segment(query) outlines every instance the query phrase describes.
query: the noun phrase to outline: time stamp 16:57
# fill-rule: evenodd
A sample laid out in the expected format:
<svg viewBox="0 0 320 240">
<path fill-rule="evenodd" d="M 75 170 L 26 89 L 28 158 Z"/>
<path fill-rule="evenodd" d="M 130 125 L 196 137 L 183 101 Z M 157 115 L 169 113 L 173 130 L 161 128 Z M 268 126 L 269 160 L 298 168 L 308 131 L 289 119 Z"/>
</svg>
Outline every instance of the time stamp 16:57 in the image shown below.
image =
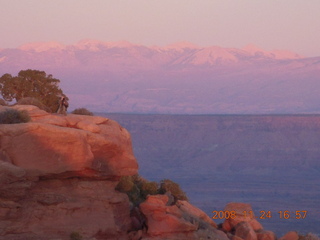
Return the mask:
<svg viewBox="0 0 320 240">
<path fill-rule="evenodd" d="M 253 211 L 244 211 L 240 213 L 238 213 L 235 211 L 212 211 L 213 214 L 212 218 L 215 219 L 234 219 L 237 217 L 245 217 L 261 219 L 268 219 L 272 218 L 276 216 L 281 219 L 305 219 L 307 216 L 307 211 L 302 210 L 292 211 L 285 210 L 283 211 L 279 211 L 275 213 L 270 212 L 272 211 L 267 211 L 261 210 L 259 215 L 257 216 L 254 215 Z"/>
</svg>

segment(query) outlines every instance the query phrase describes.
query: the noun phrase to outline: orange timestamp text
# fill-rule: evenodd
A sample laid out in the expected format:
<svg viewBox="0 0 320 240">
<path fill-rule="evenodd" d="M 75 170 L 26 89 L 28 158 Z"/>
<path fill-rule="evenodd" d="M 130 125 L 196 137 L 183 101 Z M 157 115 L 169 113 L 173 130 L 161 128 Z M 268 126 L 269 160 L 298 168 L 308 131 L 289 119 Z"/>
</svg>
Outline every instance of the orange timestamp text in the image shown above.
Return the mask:
<svg viewBox="0 0 320 240">
<path fill-rule="evenodd" d="M 303 210 L 291 211 L 286 210 L 282 211 L 279 211 L 275 214 L 270 211 L 267 211 L 261 210 L 258 216 L 254 215 L 253 211 L 244 211 L 240 213 L 238 213 L 235 211 L 212 211 L 213 215 L 212 218 L 215 219 L 234 219 L 237 217 L 247 217 L 261 219 L 269 219 L 274 217 L 274 215 L 281 219 L 305 219 L 307 216 L 307 211 Z"/>
</svg>

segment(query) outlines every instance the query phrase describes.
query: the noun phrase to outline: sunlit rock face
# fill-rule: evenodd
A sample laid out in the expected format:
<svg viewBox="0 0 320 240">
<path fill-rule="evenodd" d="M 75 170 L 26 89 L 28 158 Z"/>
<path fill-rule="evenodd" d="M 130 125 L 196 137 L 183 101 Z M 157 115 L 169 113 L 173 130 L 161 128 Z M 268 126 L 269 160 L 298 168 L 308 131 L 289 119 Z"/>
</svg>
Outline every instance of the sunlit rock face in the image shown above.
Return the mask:
<svg viewBox="0 0 320 240">
<path fill-rule="evenodd" d="M 242 203 L 228 203 L 223 212 L 234 213 L 231 218 L 226 219 L 223 223 L 218 225 L 201 210 L 186 201 L 179 200 L 175 202 L 170 192 L 160 195 L 148 195 L 145 201 L 136 206 L 131 203 L 127 195 L 115 190 L 116 186 L 119 182 L 120 177 L 137 174 L 138 166 L 132 150 L 130 134 L 116 122 L 102 117 L 84 116 L 70 114 L 66 115 L 50 114 L 33 106 L 18 106 L 6 107 L 0 106 L 0 113 L 10 108 L 27 111 L 31 117 L 31 121 L 27 123 L 11 124 L 0 124 L 0 240 L 74 240 L 78 239 L 89 240 L 162 240 L 166 239 L 185 240 L 213 239 L 220 240 L 275 240 L 277 236 L 273 232 L 265 230 L 255 217 L 250 204 Z M 282 239 L 299 239 L 297 234 L 287 233 Z"/>
<path fill-rule="evenodd" d="M 167 195 L 154 195 L 147 197 L 146 201 L 140 204 L 140 210 L 146 218 L 147 230 L 142 239 L 145 240 L 154 240 L 167 239 L 186 240 L 207 239 L 228 240 L 227 235 L 222 231 L 218 230 L 215 222 L 202 211 L 185 201 L 179 200 L 174 204 L 169 204 L 169 199 Z"/>
<path fill-rule="evenodd" d="M 116 122 L 106 118 L 76 115 L 63 115 L 49 114 L 33 106 L 14 106 L 15 109 L 28 111 L 32 121 L 25 123 L 0 125 L 0 240 L 21 239 L 70 239 L 70 234 L 78 234 L 91 237 L 108 236 L 108 239 L 127 239 L 126 235 L 131 226 L 129 201 L 127 195 L 116 191 L 115 187 L 121 176 L 136 174 L 138 169 L 137 161 L 133 155 L 129 133 Z M 4 111 L 7 107 L 1 107 L 0 111 Z"/>
<path fill-rule="evenodd" d="M 33 176 L 47 178 L 53 175 L 59 175 L 67 177 L 72 177 L 111 178 L 127 175 L 132 175 L 136 173 L 138 168 L 136 160 L 133 155 L 131 143 L 131 139 L 129 133 L 116 122 L 106 118 L 77 115 L 55 115 L 49 114 L 32 106 L 17 106 L 14 108 L 22 110 L 24 109 L 29 111 L 33 122 L 21 124 L 6 124 L 1 126 L 1 150 L 3 154 L 7 156 L 6 160 L 15 166 L 23 168 L 26 172 L 26 176 Z"/>
</svg>

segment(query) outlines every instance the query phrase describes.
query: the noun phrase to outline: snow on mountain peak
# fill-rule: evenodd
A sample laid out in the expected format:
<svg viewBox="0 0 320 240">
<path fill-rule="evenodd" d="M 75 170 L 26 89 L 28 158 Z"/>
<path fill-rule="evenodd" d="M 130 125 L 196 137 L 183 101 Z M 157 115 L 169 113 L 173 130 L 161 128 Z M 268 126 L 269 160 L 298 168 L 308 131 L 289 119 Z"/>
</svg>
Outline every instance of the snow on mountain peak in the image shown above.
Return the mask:
<svg viewBox="0 0 320 240">
<path fill-rule="evenodd" d="M 215 46 L 211 46 L 213 47 L 209 47 L 201 49 L 194 54 L 194 58 L 191 62 L 192 64 L 199 65 L 208 63 L 211 65 L 215 64 L 217 61 L 224 62 L 237 62 L 237 58 L 231 53 L 227 49 Z"/>
<path fill-rule="evenodd" d="M 97 40 L 96 40 L 87 39 L 79 41 L 77 44 L 73 45 L 77 48 L 82 50 L 97 51 L 102 47 L 109 48 L 129 48 L 135 45 L 127 41 L 108 42 L 99 41 Z"/>
<path fill-rule="evenodd" d="M 230 61 L 234 62 L 238 58 L 233 54 L 236 52 L 243 55 L 254 57 L 275 59 L 279 60 L 284 59 L 299 59 L 304 57 L 292 52 L 284 50 L 278 50 L 268 51 L 264 50 L 253 44 L 249 44 L 240 50 L 238 49 L 231 49 L 219 47 L 200 47 L 192 43 L 186 41 L 182 41 L 162 47 L 150 47 L 150 49 L 161 51 L 174 51 L 182 53 L 187 50 L 191 50 L 197 52 L 195 57 L 197 64 L 207 62 L 214 63 L 217 59 Z M 127 41 L 105 42 L 97 40 L 88 39 L 84 39 L 73 45 L 69 46 L 64 45 L 58 42 L 50 41 L 52 42 L 38 42 L 28 43 L 21 46 L 18 49 L 25 51 L 45 52 L 51 50 L 65 50 L 70 48 L 81 50 L 87 50 L 97 52 L 102 49 L 109 48 L 131 48 L 139 45 L 134 44 Z"/>
<path fill-rule="evenodd" d="M 253 54 L 257 52 L 265 52 L 264 50 L 257 46 L 253 44 L 249 44 L 247 45 L 243 48 L 241 49 L 249 53 Z"/>
<path fill-rule="evenodd" d="M 249 44 L 242 49 L 250 55 L 253 56 L 264 56 L 270 58 L 279 59 L 277 60 L 284 59 L 298 59 L 303 57 L 297 54 L 296 53 L 285 50 L 278 50 L 268 51 L 264 50 L 253 44 Z"/>
<path fill-rule="evenodd" d="M 302 56 L 301 56 L 296 53 L 290 51 L 284 50 L 274 50 L 271 52 L 275 57 L 275 59 L 299 59 L 304 57 Z"/>
<path fill-rule="evenodd" d="M 75 47 L 78 49 L 82 50 L 97 51 L 98 51 L 100 46 L 106 46 L 106 44 L 104 42 L 96 40 L 88 39 L 84 39 L 73 45 Z"/>
</svg>

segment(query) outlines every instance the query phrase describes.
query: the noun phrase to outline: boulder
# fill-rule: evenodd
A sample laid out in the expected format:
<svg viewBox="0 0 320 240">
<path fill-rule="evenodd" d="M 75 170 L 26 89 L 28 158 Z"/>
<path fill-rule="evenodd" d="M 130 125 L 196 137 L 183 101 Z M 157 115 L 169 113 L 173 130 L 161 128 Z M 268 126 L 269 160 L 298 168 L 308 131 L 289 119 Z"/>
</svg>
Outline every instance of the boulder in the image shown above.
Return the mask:
<svg viewBox="0 0 320 240">
<path fill-rule="evenodd" d="M 299 238 L 299 237 L 298 233 L 294 231 L 291 231 L 287 233 L 278 240 L 298 240 Z"/>
<path fill-rule="evenodd" d="M 130 134 L 116 122 L 105 118 L 88 116 L 76 115 L 69 116 L 49 114 L 32 106 L 25 105 L 19 106 L 14 107 L 20 110 L 25 110 L 31 113 L 32 121 L 28 123 L 16 124 L 2 124 L 0 131 L 0 152 L 7 157 L 5 159 L 15 166 L 26 170 L 28 176 L 39 176 L 43 177 L 60 174 L 69 177 L 82 176 L 91 177 L 110 178 L 136 174 L 138 167 L 136 159 L 133 155 Z"/>
<path fill-rule="evenodd" d="M 146 216 L 148 229 L 148 235 L 154 236 L 168 233 L 181 232 L 187 232 L 194 231 L 198 228 L 190 222 L 188 222 L 182 218 L 180 218 L 175 214 L 171 214 L 177 212 L 177 206 L 165 206 L 168 200 L 168 196 L 164 195 L 155 195 L 153 196 L 148 196 L 147 200 L 140 204 L 140 209 L 142 213 Z"/>
<path fill-rule="evenodd" d="M 181 211 L 182 211 L 184 216 L 192 217 L 193 218 L 198 219 L 204 223 L 209 225 L 215 228 L 217 228 L 217 225 L 208 215 L 198 208 L 186 201 L 178 200 L 176 204 Z"/>
<path fill-rule="evenodd" d="M 235 227 L 235 236 L 236 236 L 244 240 L 257 240 L 257 235 L 251 225 L 247 222 L 239 222 Z"/>
<path fill-rule="evenodd" d="M 247 222 L 250 224 L 254 231 L 258 231 L 263 229 L 262 225 L 257 221 L 250 204 L 242 203 L 235 203 L 231 202 L 233 203 L 228 203 L 224 209 L 224 211 L 230 211 L 228 212 L 234 211 L 235 213 L 235 217 L 226 219 L 225 220 L 222 225 L 223 230 L 227 232 L 229 232 L 236 226 L 241 222 Z"/>
<path fill-rule="evenodd" d="M 216 229 L 216 224 L 198 208 L 185 201 L 179 201 L 174 205 L 168 205 L 169 196 L 165 195 L 149 195 L 146 200 L 146 201 L 140 204 L 140 211 L 145 215 L 146 219 L 147 230 L 142 239 L 148 239 L 152 240 L 161 239 L 172 239 L 180 240 L 210 239 L 226 240 L 228 239 L 225 233 Z"/>
<path fill-rule="evenodd" d="M 276 240 L 277 238 L 275 234 L 276 233 L 274 233 L 271 231 L 261 230 L 263 231 L 259 231 L 257 234 L 257 236 L 258 240 Z"/>
<path fill-rule="evenodd" d="M 232 235 L 228 238 L 231 240 L 244 240 L 242 238 L 234 235 Z"/>
</svg>

